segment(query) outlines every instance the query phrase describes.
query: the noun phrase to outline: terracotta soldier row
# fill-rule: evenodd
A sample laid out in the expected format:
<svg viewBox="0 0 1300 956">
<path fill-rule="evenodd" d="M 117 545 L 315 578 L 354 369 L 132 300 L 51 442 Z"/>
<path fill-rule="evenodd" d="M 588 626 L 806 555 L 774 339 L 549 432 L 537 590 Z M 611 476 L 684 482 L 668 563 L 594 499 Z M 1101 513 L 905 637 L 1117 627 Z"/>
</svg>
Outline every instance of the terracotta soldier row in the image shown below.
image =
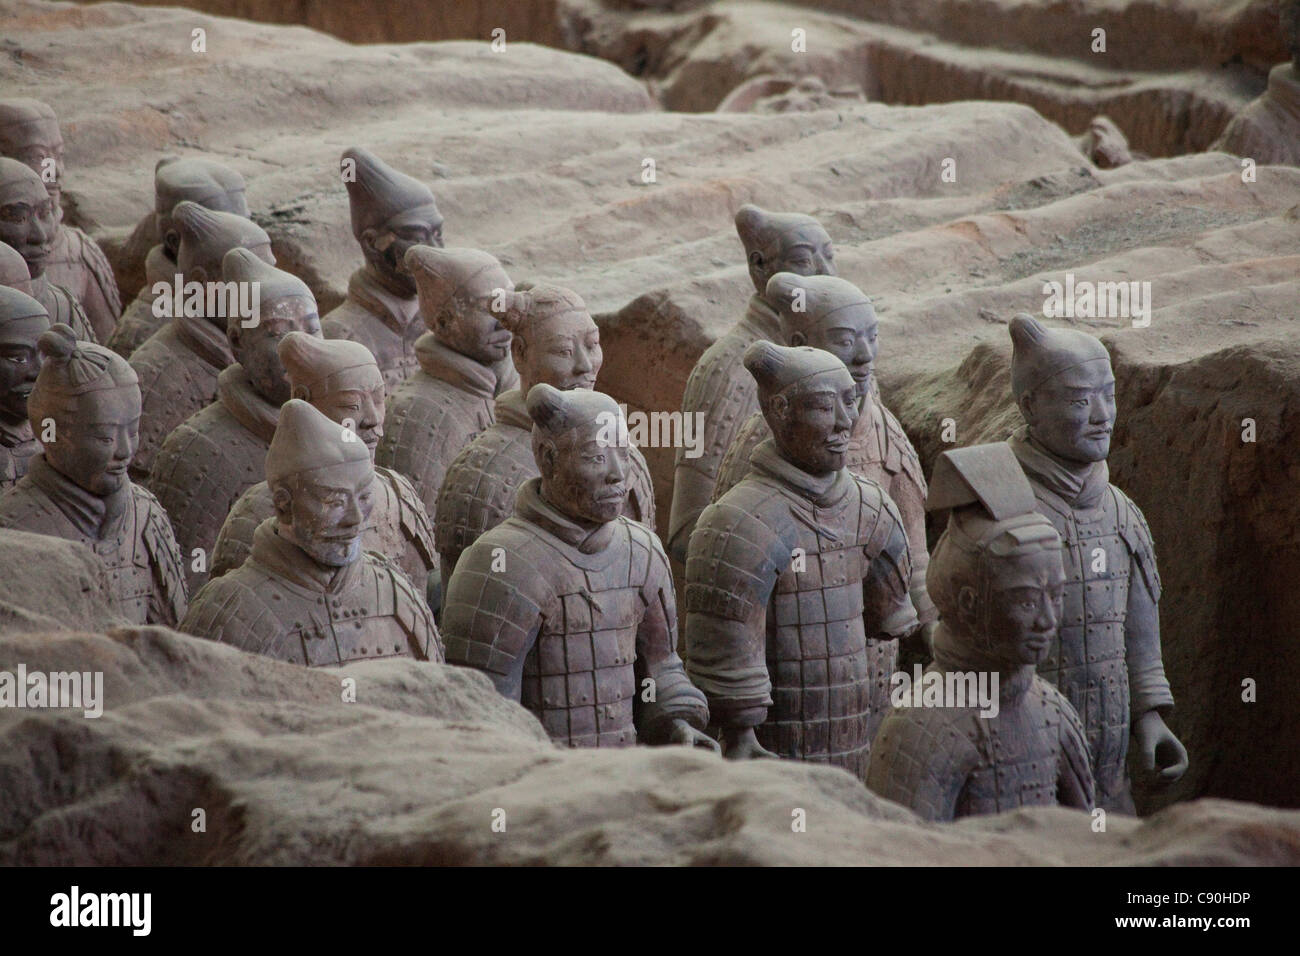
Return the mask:
<svg viewBox="0 0 1300 956">
<path fill-rule="evenodd" d="M 42 281 L 57 221 L 55 195 L 27 165 L 0 159 L 0 237 L 12 248 L 0 294 L 0 476 L 14 485 L 0 500 L 0 525 L 74 537 L 102 554 L 125 618 L 169 624 L 287 660 L 316 665 L 391 654 L 441 660 L 440 611 L 448 662 L 479 668 L 536 714 L 555 740 L 577 746 L 673 741 L 721 748 L 729 758 L 774 756 L 835 764 L 935 819 L 1049 802 L 1132 810 L 1125 760 L 1132 733 L 1147 767 L 1176 778 L 1187 756 L 1162 719 L 1173 704 L 1161 662 L 1154 549 L 1140 510 L 1108 481 L 1105 464 L 1114 417 L 1114 381 L 1106 351 L 1094 337 L 1013 319 L 1013 390 L 1027 424 L 1008 444 L 950 451 L 939 458 L 929 508 L 951 513 L 931 563 L 925 537 L 926 482 L 913 446 L 880 398 L 874 374 L 878 326 L 868 296 L 835 275 L 831 239 L 813 218 L 743 207 L 735 218 L 756 292 L 742 321 L 702 356 L 687 385 L 682 411 L 704 413 L 705 456 L 677 458 L 667 553 L 657 538 L 650 474 L 614 401 L 592 390 L 602 362 L 598 328 L 575 292 L 542 284 L 517 289 L 495 258 L 472 249 L 442 249 L 442 220 L 429 189 L 358 148 L 343 153 L 354 234 L 365 258 L 342 306 L 321 320 L 310 288 L 275 265 L 267 234 L 249 220 L 240 178 L 211 161 L 177 160 L 158 164 L 155 234 L 145 273 L 257 285 L 262 303 L 255 321 L 190 308 L 160 324 L 147 286 L 110 339 L 131 362 L 102 347 L 73 297 Z M 900 653 L 937 673 L 997 673 L 1002 710 L 994 719 L 960 707 L 890 710 Z M 668 552 L 685 564 L 683 662 Z"/>
</svg>

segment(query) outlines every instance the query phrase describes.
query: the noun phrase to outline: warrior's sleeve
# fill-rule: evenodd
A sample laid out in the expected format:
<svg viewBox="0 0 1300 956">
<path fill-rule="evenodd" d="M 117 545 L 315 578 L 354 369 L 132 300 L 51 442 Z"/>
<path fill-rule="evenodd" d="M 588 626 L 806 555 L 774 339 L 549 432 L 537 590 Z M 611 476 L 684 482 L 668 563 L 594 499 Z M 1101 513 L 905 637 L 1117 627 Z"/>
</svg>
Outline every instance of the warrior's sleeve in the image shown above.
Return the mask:
<svg viewBox="0 0 1300 956">
<path fill-rule="evenodd" d="M 437 614 L 440 610 L 441 590 L 441 580 L 438 555 L 435 547 L 433 525 L 424 504 L 414 486 L 408 478 L 396 471 L 386 468 L 386 475 L 399 502 L 401 531 L 408 544 L 408 556 L 413 550 L 425 572 L 417 579 L 412 568 L 411 579 L 422 591 L 425 603 Z M 416 562 L 408 560 L 401 562 L 404 566 L 410 566 Z"/>
<path fill-rule="evenodd" d="M 443 664 L 446 660 L 444 646 L 433 616 L 420 591 L 406 576 L 397 563 L 379 555 L 372 555 L 391 581 L 394 589 L 394 615 L 412 643 L 414 657 Z"/>
<path fill-rule="evenodd" d="M 957 802 L 971 772 L 978 765 L 979 753 L 967 734 L 956 732 L 944 713 L 933 710 L 894 710 L 883 722 L 871 748 L 865 784 L 867 788 L 879 796 L 909 808 L 927 821 L 948 821 L 954 819 Z"/>
<path fill-rule="evenodd" d="M 1161 589 L 1151 533 L 1143 515 L 1138 506 L 1117 490 L 1120 532 L 1131 556 L 1130 581 L 1125 628 L 1126 663 L 1129 677 L 1130 707 L 1133 722 L 1150 710 L 1169 711 L 1175 702 L 1163 667 L 1158 606 Z"/>
<path fill-rule="evenodd" d="M 253 536 L 258 525 L 274 514 L 273 506 L 269 511 L 265 507 L 268 492 L 265 483 L 261 483 L 246 490 L 234 504 L 221 528 L 214 546 L 211 567 L 211 578 L 219 577 L 242 565 L 251 552 Z"/>
<path fill-rule="evenodd" d="M 677 619 L 671 571 L 667 556 L 657 536 L 648 529 L 632 526 L 632 561 L 645 568 L 640 596 L 645 608 L 637 631 L 636 644 L 637 695 L 634 699 L 638 737 L 651 744 L 665 741 L 675 718 L 683 720 L 700 731 L 708 725 L 709 710 L 704 694 L 690 682 L 681 659 L 677 653 Z"/>
<path fill-rule="evenodd" d="M 81 297 L 82 304 L 100 341 L 106 341 L 113 331 L 122 312 L 122 303 L 115 276 L 105 254 L 94 240 L 80 229 L 75 229 L 80 247 L 80 259 L 90 279 L 84 285 Z"/>
<path fill-rule="evenodd" d="M 188 607 L 188 602 L 184 568 L 179 548 L 168 516 L 154 496 L 140 486 L 133 486 L 134 493 L 144 506 L 143 540 L 149 559 L 154 579 L 154 588 L 147 617 L 148 623 L 176 628 L 185 617 Z"/>
<path fill-rule="evenodd" d="M 653 484 L 649 467 L 641 451 L 633 445 L 629 445 L 629 476 L 630 492 L 627 505 L 636 512 L 624 511 L 626 515 L 650 528 L 655 529 L 656 514 Z"/>
<path fill-rule="evenodd" d="M 729 727 L 750 727 L 762 724 L 771 705 L 771 683 L 766 662 L 766 609 L 778 576 L 791 562 L 795 535 L 778 533 L 756 514 L 762 511 L 762 491 L 744 482 L 703 511 L 691 538 L 686 570 L 686 626 L 687 670 L 694 684 L 705 693 L 714 722 Z"/>
<path fill-rule="evenodd" d="M 895 504 L 876 483 L 858 478 L 865 512 L 876 510 L 875 522 L 865 546 L 866 556 L 870 563 L 863 582 L 864 616 L 868 638 L 891 639 L 909 635 L 918 628 L 918 616 L 910 596 L 912 575 L 908 540 L 901 516 Z"/>
<path fill-rule="evenodd" d="M 504 525 L 487 532 L 461 554 L 444 596 L 441 624 L 447 663 L 475 668 L 487 673 L 502 694 L 516 701 L 520 699 L 524 663 L 537 638 L 550 603 L 545 589 L 546 569 L 532 561 L 526 534 Z"/>
<path fill-rule="evenodd" d="M 731 443 L 722 460 L 714 485 L 712 501 L 717 501 L 748 474 L 751 466 L 750 457 L 755 449 L 771 433 L 760 413 L 754 413 L 743 426 Z"/>
<path fill-rule="evenodd" d="M 1049 700 L 1058 708 L 1060 715 L 1060 756 L 1057 792 L 1057 800 L 1060 805 L 1091 811 L 1095 804 L 1095 785 L 1085 727 L 1074 708 L 1059 690 L 1036 676 L 1035 681 L 1040 683 Z"/>
</svg>

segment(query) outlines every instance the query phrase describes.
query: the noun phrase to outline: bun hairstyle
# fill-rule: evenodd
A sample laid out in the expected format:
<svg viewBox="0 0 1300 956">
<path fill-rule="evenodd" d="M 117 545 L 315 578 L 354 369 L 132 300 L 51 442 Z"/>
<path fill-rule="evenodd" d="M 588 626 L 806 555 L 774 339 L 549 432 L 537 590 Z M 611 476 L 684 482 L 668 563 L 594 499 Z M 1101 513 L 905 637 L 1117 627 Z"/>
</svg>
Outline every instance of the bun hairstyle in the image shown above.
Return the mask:
<svg viewBox="0 0 1300 956">
<path fill-rule="evenodd" d="M 836 356 L 829 352 L 807 346 L 789 347 L 781 346 L 765 340 L 760 340 L 749 346 L 743 356 L 743 364 L 756 381 L 760 397 L 765 407 L 768 400 L 781 394 L 791 387 L 819 374 L 838 370 L 848 376 L 847 368 Z"/>
<path fill-rule="evenodd" d="M 28 401 L 29 419 L 39 431 L 39 421 L 53 415 L 64 414 L 76 408 L 80 397 L 89 393 L 125 387 L 138 387 L 138 377 L 125 359 L 108 349 L 96 344 L 77 340 L 70 326 L 60 323 L 42 333 L 37 344 L 42 357 L 42 366 Z"/>
<path fill-rule="evenodd" d="M 794 228 L 819 224 L 815 218 L 804 214 L 770 212 L 752 204 L 744 204 L 737 212 L 734 220 L 737 233 L 748 254 L 759 253 L 766 258 L 780 252 L 780 241 L 785 233 Z"/>
<path fill-rule="evenodd" d="M 527 412 L 534 422 L 535 428 L 556 435 L 566 430 L 567 410 L 564 399 L 565 393 L 548 384 L 540 383 L 531 388 L 526 397 Z"/>
<path fill-rule="evenodd" d="M 851 282 L 834 276 L 804 276 L 788 272 L 778 272 L 769 279 L 765 291 L 765 299 L 778 310 L 783 330 L 787 335 L 803 331 L 837 311 L 854 306 L 872 306 L 870 298 Z M 796 296 L 802 290 L 801 299 Z"/>
<path fill-rule="evenodd" d="M 626 430 L 620 406 L 609 396 L 603 393 L 582 389 L 563 391 L 545 383 L 539 383 L 530 389 L 526 398 L 526 408 L 534 423 L 531 440 L 534 457 L 540 468 L 543 463 L 543 449 L 548 446 L 554 449 L 555 441 L 578 427 L 595 422 L 602 426 L 601 436 L 608 439 L 612 445 L 626 443 Z"/>
<path fill-rule="evenodd" d="M 502 324 L 514 334 L 527 338 L 534 325 L 539 321 L 544 321 L 569 313 L 589 315 L 585 303 L 576 293 L 569 289 L 544 283 L 538 283 L 522 289 L 517 286 L 515 290 L 505 296 L 506 309 L 498 317 Z"/>
</svg>

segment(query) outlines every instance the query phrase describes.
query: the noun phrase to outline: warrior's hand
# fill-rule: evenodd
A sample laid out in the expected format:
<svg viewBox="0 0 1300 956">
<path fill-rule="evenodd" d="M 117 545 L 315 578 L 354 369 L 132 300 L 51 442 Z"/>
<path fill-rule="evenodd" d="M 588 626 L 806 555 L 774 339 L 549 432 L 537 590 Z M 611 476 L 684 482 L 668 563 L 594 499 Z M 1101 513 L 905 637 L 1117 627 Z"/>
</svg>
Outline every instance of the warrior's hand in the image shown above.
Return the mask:
<svg viewBox="0 0 1300 956">
<path fill-rule="evenodd" d="M 722 751 L 725 758 L 731 760 L 757 759 L 764 758 L 779 759 L 777 755 L 767 750 L 757 741 L 754 728 L 750 727 L 743 728 L 724 728 L 722 735 Z"/>
<path fill-rule="evenodd" d="M 669 743 L 704 748 L 718 754 L 721 750 L 719 742 L 706 734 L 694 728 L 683 719 L 677 718 L 672 721 L 669 737 Z"/>
<path fill-rule="evenodd" d="M 1146 771 L 1158 771 L 1158 779 L 1166 784 L 1178 780 L 1188 768 L 1189 758 L 1186 749 L 1164 722 L 1158 711 L 1153 709 L 1142 715 L 1135 728 L 1138 747 Z"/>
</svg>

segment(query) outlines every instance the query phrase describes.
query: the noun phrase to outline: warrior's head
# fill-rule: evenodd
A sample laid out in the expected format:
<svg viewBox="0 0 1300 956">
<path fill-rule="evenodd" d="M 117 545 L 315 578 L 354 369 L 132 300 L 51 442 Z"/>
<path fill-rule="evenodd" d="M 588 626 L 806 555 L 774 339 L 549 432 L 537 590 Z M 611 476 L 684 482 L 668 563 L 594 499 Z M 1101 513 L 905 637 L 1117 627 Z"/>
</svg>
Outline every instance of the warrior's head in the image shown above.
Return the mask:
<svg viewBox="0 0 1300 956">
<path fill-rule="evenodd" d="M 497 259 L 485 252 L 468 248 L 442 248 L 418 244 L 407 250 L 404 258 L 406 269 L 415 278 L 423 321 L 439 343 L 482 364 L 492 364 L 505 358 L 510 352 L 511 333 L 500 321 L 515 286 Z"/>
<path fill-rule="evenodd" d="M 506 309 L 499 318 L 512 335 L 511 352 L 525 395 L 535 385 L 544 383 L 561 390 L 593 389 L 603 361 L 599 330 L 581 298 L 569 289 L 537 283 L 525 291 L 516 291 L 505 296 Z"/>
<path fill-rule="evenodd" d="M 250 214 L 246 199 L 244 179 L 239 173 L 222 164 L 209 159 L 165 157 L 158 161 L 155 170 L 155 221 L 157 234 L 169 258 L 175 261 L 180 243 L 180 231 L 171 214 L 179 202 L 190 201 L 215 212 L 231 214 L 248 220 Z"/>
<path fill-rule="evenodd" d="M 273 498 L 279 535 L 295 544 L 321 566 L 343 567 L 360 557 L 361 538 L 373 507 L 374 471 L 367 448 L 352 431 L 330 420 L 306 401 L 291 399 L 283 405 L 266 460 L 267 483 Z"/>
<path fill-rule="evenodd" d="M 829 235 L 816 219 L 808 215 L 770 212 L 747 203 L 739 209 L 735 217 L 736 229 L 745 249 L 750 277 L 758 294 L 765 297 L 770 278 L 780 272 L 789 272 L 804 276 L 821 275 L 836 276 L 832 245 Z M 777 302 L 769 302 L 775 309 Z"/>
<path fill-rule="evenodd" d="M 269 266 L 276 264 L 269 236 L 261 227 L 247 218 L 231 213 L 215 211 L 193 201 L 185 200 L 175 205 L 170 216 L 178 236 L 177 267 L 185 282 L 209 283 L 221 280 L 225 255 L 234 248 L 248 249 Z M 224 329 L 225 316 L 208 317 Z"/>
<path fill-rule="evenodd" d="M 1009 331 L 1013 342 L 1011 377 L 1013 395 L 1034 440 L 1062 459 L 1083 464 L 1106 459 L 1116 418 L 1115 381 L 1108 353 L 1098 338 L 1076 330 L 1047 328 L 1030 315 L 1021 313 L 1012 318 Z"/>
<path fill-rule="evenodd" d="M 27 402 L 28 419 L 37 437 L 42 441 L 46 461 L 54 469 L 91 494 L 104 497 L 118 490 L 128 481 L 127 470 L 137 448 L 141 406 L 137 376 L 125 359 L 103 346 L 77 340 L 71 328 L 58 323 L 39 336 L 38 345 L 42 364 Z"/>
<path fill-rule="evenodd" d="M 58 211 L 64 168 L 64 145 L 56 115 L 50 106 L 38 100 L 25 98 L 0 99 L 0 155 L 22 162 L 36 173 L 48 190 L 56 211 L 56 223 L 62 217 Z"/>
<path fill-rule="evenodd" d="M 1065 575 L 1059 535 L 1050 522 L 1036 511 L 1036 498 L 1008 444 L 1002 442 L 948 450 L 937 461 L 929 489 L 928 511 L 949 510 L 948 525 L 933 551 L 926 575 L 927 589 L 939 611 L 948 638 L 961 650 L 972 651 L 997 668 L 1014 669 L 1039 663 L 1048 654 L 1059 624 Z"/>
<path fill-rule="evenodd" d="M 16 250 L 25 261 L 30 278 L 38 278 L 44 275 L 58 224 L 55 203 L 39 175 L 27 166 L 17 160 L 0 157 L 0 241 Z"/>
<path fill-rule="evenodd" d="M 278 343 L 277 352 L 287 375 L 293 398 L 306 401 L 333 421 L 352 430 L 369 451 L 372 459 L 383 432 L 385 413 L 385 386 L 382 374 L 372 353 L 363 344 L 341 339 L 325 339 L 290 330 Z"/>
<path fill-rule="evenodd" d="M 233 309 L 227 320 L 227 336 L 236 360 L 243 368 L 253 389 L 271 404 L 280 405 L 290 397 L 290 386 L 276 346 L 288 332 L 299 331 L 318 338 L 322 335 L 316 301 L 309 288 L 297 277 L 269 265 L 247 248 L 234 248 L 224 255 L 222 275 L 226 283 L 255 284 L 243 287 L 257 289 L 258 315 L 246 319 Z"/>
<path fill-rule="evenodd" d="M 341 168 L 349 198 L 352 230 L 367 263 L 385 287 L 404 298 L 414 297 L 417 291 L 414 280 L 406 270 L 404 259 L 406 251 L 414 245 L 443 246 L 443 218 L 428 187 L 417 180 L 392 168 L 369 151 L 359 147 L 351 147 L 342 153 Z"/>
<path fill-rule="evenodd" d="M 38 347 L 39 338 L 50 328 L 47 312 L 41 304 L 23 292 L 8 286 L 0 285 L 0 421 L 13 427 L 28 420 L 28 400 L 37 379 L 41 366 L 41 354 Z"/>
<path fill-rule="evenodd" d="M 33 288 L 29 271 L 26 263 L 17 250 L 7 244 L 0 242 L 0 285 L 15 289 L 29 296 L 33 295 Z"/>
<path fill-rule="evenodd" d="M 618 404 L 609 395 L 589 390 L 562 391 L 542 382 L 527 392 L 527 409 L 533 420 L 532 447 L 541 476 L 541 496 L 561 512 L 579 521 L 592 524 L 603 524 L 613 520 L 622 512 L 629 490 L 628 480 L 630 451 L 625 420 Z"/>
<path fill-rule="evenodd" d="M 786 347 L 759 340 L 744 353 L 744 364 L 757 383 L 760 405 L 781 456 L 809 474 L 823 475 L 844 469 L 852 429 L 858 417 L 857 401 L 859 397 L 856 384 L 844 363 L 829 352 L 807 346 Z"/>
<path fill-rule="evenodd" d="M 773 276 L 766 286 L 766 299 L 779 313 L 784 344 L 791 346 L 809 346 L 830 352 L 842 361 L 852 374 L 860 395 L 869 392 L 877 353 L 878 322 L 871 300 L 852 283 L 833 276 L 801 276 L 787 271 Z"/>
</svg>

